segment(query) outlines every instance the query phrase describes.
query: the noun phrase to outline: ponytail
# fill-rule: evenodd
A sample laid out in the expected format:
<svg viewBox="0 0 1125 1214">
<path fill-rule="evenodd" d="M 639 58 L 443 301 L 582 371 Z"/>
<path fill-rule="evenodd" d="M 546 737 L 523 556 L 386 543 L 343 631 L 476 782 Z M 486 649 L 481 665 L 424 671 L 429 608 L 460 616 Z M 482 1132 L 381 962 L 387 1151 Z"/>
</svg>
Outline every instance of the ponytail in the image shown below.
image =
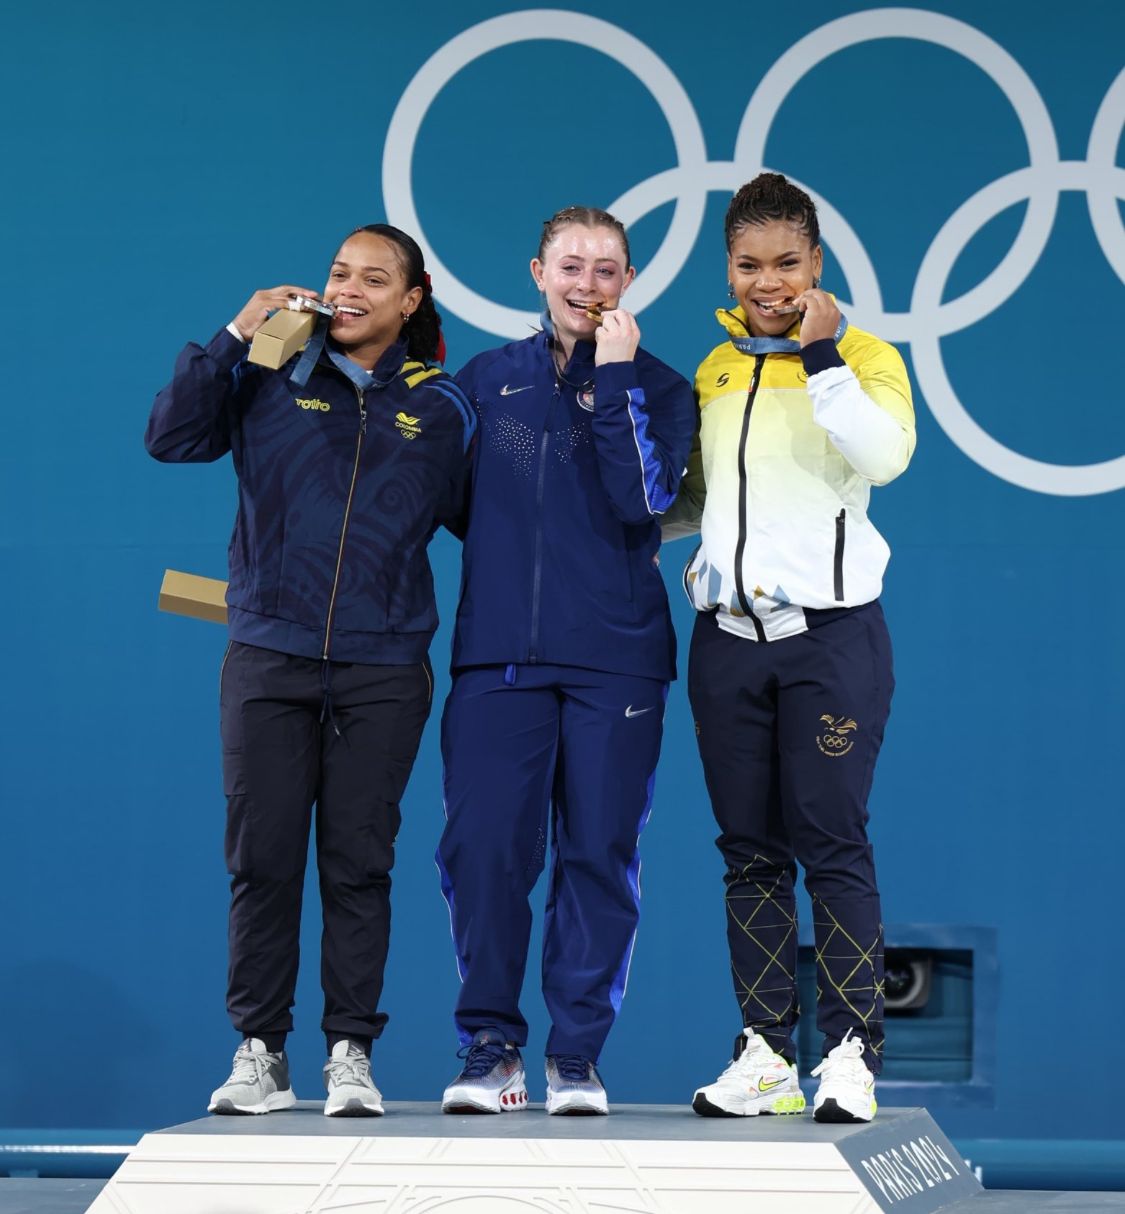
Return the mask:
<svg viewBox="0 0 1125 1214">
<path fill-rule="evenodd" d="M 369 224 L 355 229 L 350 235 L 367 232 L 387 240 L 396 247 L 408 288 L 422 288 L 422 297 L 417 309 L 403 324 L 402 335 L 406 337 L 409 357 L 422 362 L 444 362 L 446 351 L 441 329 L 441 318 L 434 305 L 430 278 L 425 269 L 422 251 L 415 240 L 399 228 L 386 224 Z"/>
</svg>

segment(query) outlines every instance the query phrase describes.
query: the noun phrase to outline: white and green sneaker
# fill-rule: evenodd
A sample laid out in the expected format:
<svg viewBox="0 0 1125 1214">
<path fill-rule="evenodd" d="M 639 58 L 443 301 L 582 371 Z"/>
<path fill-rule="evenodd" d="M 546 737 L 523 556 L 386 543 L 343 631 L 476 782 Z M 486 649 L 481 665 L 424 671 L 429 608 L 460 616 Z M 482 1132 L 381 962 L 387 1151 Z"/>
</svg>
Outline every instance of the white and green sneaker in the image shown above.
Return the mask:
<svg viewBox="0 0 1125 1214">
<path fill-rule="evenodd" d="M 804 1111 L 806 1102 L 799 1085 L 796 1067 L 774 1052 L 767 1042 L 750 1028 L 745 1028 L 742 1035 L 741 1050 L 715 1082 L 695 1091 L 692 1107 L 698 1115 L 712 1117 L 756 1116 L 762 1114 L 798 1114 Z"/>
<path fill-rule="evenodd" d="M 878 1109 L 874 1094 L 875 1078 L 862 1060 L 866 1045 L 862 1040 L 852 1037 L 850 1029 L 843 1041 L 830 1052 L 810 1074 L 820 1077 L 820 1083 L 814 1098 L 814 1117 L 817 1122 L 837 1123 L 870 1122 Z"/>
<path fill-rule="evenodd" d="M 331 1117 L 357 1117 L 380 1116 L 384 1113 L 381 1094 L 373 1082 L 369 1058 L 361 1047 L 347 1040 L 341 1040 L 334 1047 L 328 1061 L 323 1070 L 327 1094 L 323 1115 Z"/>
<path fill-rule="evenodd" d="M 297 1101 L 290 1084 L 288 1064 L 284 1051 L 274 1053 L 267 1051 L 263 1042 L 255 1037 L 243 1041 L 235 1053 L 231 1075 L 222 1086 L 213 1092 L 208 1108 L 208 1112 L 221 1115 L 262 1114 L 294 1107 Z"/>
</svg>

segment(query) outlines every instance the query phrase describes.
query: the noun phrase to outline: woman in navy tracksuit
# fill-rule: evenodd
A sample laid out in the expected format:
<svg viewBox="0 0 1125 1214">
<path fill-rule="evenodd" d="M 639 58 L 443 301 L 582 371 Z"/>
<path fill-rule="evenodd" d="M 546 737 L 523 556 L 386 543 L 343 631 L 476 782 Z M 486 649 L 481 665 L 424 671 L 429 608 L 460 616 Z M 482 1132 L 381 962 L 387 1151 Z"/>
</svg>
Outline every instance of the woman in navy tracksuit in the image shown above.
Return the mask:
<svg viewBox="0 0 1125 1214">
<path fill-rule="evenodd" d="M 215 461 L 230 451 L 238 478 L 238 513 L 230 546 L 229 647 L 220 678 L 223 775 L 228 804 L 226 859 L 231 874 L 229 1015 L 243 1037 L 230 1078 L 211 1096 L 215 1113 L 263 1113 L 294 1104 L 284 1051 L 297 975 L 300 910 L 312 805 L 316 803 L 317 854 L 323 908 L 322 973 L 328 1115 L 377 1115 L 383 1108 L 368 1067 L 371 1044 L 388 1019 L 378 1009 L 390 929 L 390 875 L 402 796 L 430 708 L 432 680 L 427 653 L 438 620 L 426 547 L 439 521 L 460 504 L 475 418 L 463 394 L 437 364 L 440 326 L 417 243 L 394 227 L 375 225 L 354 231 L 335 255 L 323 297 L 338 310 L 320 326 L 303 355 L 275 372 L 247 362 L 248 341 L 272 311 L 306 290 L 288 285 L 256 293 L 231 324 L 203 347 L 190 343 L 177 359 L 173 380 L 156 398 L 144 440 L 153 457 L 168 462 Z"/>
<path fill-rule="evenodd" d="M 528 1027 L 517 1005 L 528 951 L 531 915 L 528 898 L 552 848 L 543 943 L 543 992 L 553 1025 L 547 1042 L 548 1112 L 607 1112 L 595 1065 L 622 998 L 638 919 L 638 837 L 649 813 L 668 682 L 675 676 L 675 644 L 663 581 L 656 564 L 660 516 L 675 497 L 694 429 L 694 401 L 687 381 L 641 349 L 634 317 L 616 306 L 634 275 L 623 225 L 601 210 L 569 207 L 546 223 L 532 273 L 547 302 L 543 332 L 477 356 L 456 377 L 479 414 L 480 433 L 474 466 L 453 658 L 454 682 L 442 719 L 447 825 L 437 852 L 462 981 L 455 1017 L 467 1064 L 445 1093 L 445 1111 L 504 1111 L 525 1108 L 527 1096 L 520 1050 Z"/>
</svg>

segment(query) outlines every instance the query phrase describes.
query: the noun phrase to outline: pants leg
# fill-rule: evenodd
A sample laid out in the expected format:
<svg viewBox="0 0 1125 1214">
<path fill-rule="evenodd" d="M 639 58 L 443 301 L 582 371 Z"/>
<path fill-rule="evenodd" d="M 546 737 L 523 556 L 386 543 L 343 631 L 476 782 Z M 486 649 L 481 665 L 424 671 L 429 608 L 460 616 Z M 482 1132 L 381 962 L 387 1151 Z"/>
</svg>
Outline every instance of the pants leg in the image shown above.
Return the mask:
<svg viewBox="0 0 1125 1214">
<path fill-rule="evenodd" d="M 531 924 L 529 895 L 543 869 L 546 847 L 547 809 L 554 777 L 559 735 L 559 695 L 536 667 L 520 667 L 515 682 L 506 681 L 505 667 L 472 669 L 455 675 L 442 722 L 446 824 L 436 856 L 450 915 L 461 985 L 454 1018 L 462 1044 L 468 1044 L 479 1029 L 496 1028 L 517 1045 L 527 1044 L 527 1024 L 519 1009 Z"/>
<path fill-rule="evenodd" d="M 400 805 L 431 707 L 432 678 L 428 661 L 407 665 L 379 666 L 333 663 L 330 671 L 334 727 L 326 721 L 321 734 L 321 782 L 316 815 L 317 854 L 323 917 L 321 971 L 325 1005 L 322 1025 L 331 1046 L 343 1037 L 365 1042 L 380 1035 L 388 1017 L 378 1011 L 389 944 L 391 915 L 390 898 L 394 845 L 401 821 Z"/>
<path fill-rule="evenodd" d="M 315 662 L 232 642 L 219 680 L 224 789 L 228 802 L 225 853 L 231 881 L 227 1010 L 235 1028 L 245 1035 L 283 1035 L 290 1030 L 299 954 L 299 928 L 311 809 L 318 787 L 320 762 L 319 687 Z"/>
<path fill-rule="evenodd" d="M 818 984 L 818 1026 L 824 1036 L 825 1053 L 839 1043 L 849 1030 L 868 1044 L 865 1061 L 875 1074 L 880 1071 L 883 1042 L 883 926 L 872 848 L 867 835 L 868 799 L 894 686 L 890 642 L 881 608 L 877 602 L 775 645 L 785 646 L 779 689 L 779 740 L 782 773 L 781 790 L 784 817 L 813 902 Z"/>
<path fill-rule="evenodd" d="M 794 1035 L 799 1015 L 796 978 L 797 938 L 794 854 L 782 815 L 777 729 L 778 684 L 773 670 L 774 644 L 755 642 L 723 632 L 712 615 L 700 615 L 695 622 L 689 660 L 689 695 L 706 782 L 720 834 L 716 842 L 726 864 L 725 899 L 732 976 L 744 1026 L 753 1028 L 776 1052 L 791 1060 L 795 1057 Z"/>
<path fill-rule="evenodd" d="M 656 680 L 558 667 L 562 697 L 560 762 L 555 784 L 552 867 L 544 922 L 543 995 L 553 1022 L 545 1052 L 578 1054 L 596 1062 L 624 997 L 639 916 L 640 886 L 639 836 L 650 814 L 668 684 Z"/>
</svg>

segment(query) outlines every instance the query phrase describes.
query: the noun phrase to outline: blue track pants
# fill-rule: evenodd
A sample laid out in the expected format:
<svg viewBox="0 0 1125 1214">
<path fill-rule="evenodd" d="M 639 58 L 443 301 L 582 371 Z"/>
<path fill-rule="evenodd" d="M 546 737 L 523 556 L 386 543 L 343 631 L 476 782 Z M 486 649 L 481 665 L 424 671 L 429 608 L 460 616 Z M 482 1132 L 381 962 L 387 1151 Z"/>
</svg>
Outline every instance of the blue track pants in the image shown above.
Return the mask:
<svg viewBox="0 0 1125 1214">
<path fill-rule="evenodd" d="M 527 1024 L 519 1008 L 531 927 L 530 894 L 551 852 L 543 938 L 542 987 L 552 1024 L 545 1053 L 576 1053 L 596 1062 L 622 1000 L 639 916 L 639 838 L 650 812 L 667 689 L 663 681 L 549 665 L 473 668 L 457 673 L 444 712 L 442 730 L 447 824 L 437 852 L 462 982 L 454 1019 L 463 1045 L 482 1029 L 494 1029 L 519 1046 L 527 1043 Z"/>
</svg>

